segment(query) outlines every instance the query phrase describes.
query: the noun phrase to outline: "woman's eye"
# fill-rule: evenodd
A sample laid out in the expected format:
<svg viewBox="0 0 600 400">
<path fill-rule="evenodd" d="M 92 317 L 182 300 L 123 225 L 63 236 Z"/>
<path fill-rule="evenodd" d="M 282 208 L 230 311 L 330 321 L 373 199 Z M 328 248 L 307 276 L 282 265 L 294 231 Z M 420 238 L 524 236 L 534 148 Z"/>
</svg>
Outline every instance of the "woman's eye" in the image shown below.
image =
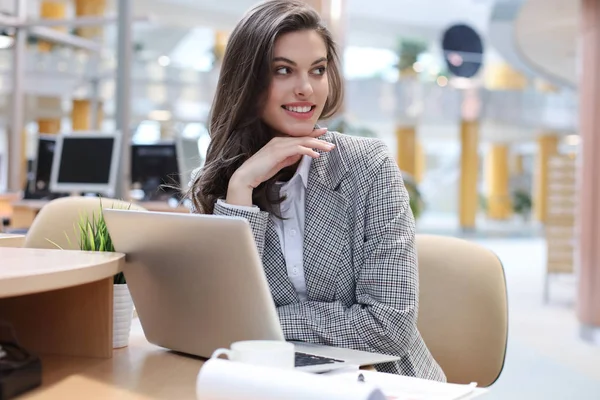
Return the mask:
<svg viewBox="0 0 600 400">
<path fill-rule="evenodd" d="M 325 65 L 314 69 L 314 73 L 318 75 L 323 75 L 325 73 L 326 69 Z"/>
<path fill-rule="evenodd" d="M 276 74 L 282 75 L 289 74 L 290 72 L 290 68 L 288 67 L 279 67 L 275 69 Z"/>
</svg>

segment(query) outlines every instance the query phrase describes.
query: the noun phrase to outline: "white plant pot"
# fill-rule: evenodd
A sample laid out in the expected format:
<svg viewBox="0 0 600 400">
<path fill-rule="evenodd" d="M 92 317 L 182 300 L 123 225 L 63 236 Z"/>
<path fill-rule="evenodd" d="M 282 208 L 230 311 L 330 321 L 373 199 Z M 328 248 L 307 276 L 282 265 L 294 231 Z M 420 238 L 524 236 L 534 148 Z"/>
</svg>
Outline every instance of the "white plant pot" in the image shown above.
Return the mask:
<svg viewBox="0 0 600 400">
<path fill-rule="evenodd" d="M 127 284 L 115 284 L 113 291 L 113 348 L 120 348 L 128 346 L 133 315 L 133 303 Z"/>
</svg>

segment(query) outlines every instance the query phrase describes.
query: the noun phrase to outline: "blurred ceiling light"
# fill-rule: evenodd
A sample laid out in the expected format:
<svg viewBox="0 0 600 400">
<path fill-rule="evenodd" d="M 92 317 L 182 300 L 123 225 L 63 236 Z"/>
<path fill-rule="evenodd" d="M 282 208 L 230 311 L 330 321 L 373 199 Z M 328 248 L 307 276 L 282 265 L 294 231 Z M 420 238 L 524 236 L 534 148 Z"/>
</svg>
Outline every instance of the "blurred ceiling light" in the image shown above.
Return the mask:
<svg viewBox="0 0 600 400">
<path fill-rule="evenodd" d="M 579 145 L 580 141 L 580 136 L 575 134 L 571 135 L 567 135 L 565 138 L 566 145 L 575 146 Z"/>
<path fill-rule="evenodd" d="M 170 111 L 166 110 L 153 110 L 148 114 L 148 118 L 152 120 L 159 121 L 168 121 L 172 118 L 172 114 Z"/>
<path fill-rule="evenodd" d="M 166 66 L 170 65 L 171 61 L 169 57 L 163 55 L 158 58 L 158 64 L 163 67 L 168 67 Z"/>
<path fill-rule="evenodd" d="M 458 67 L 462 65 L 463 63 L 463 58 L 460 54 L 456 53 L 449 53 L 447 57 L 448 57 L 448 59 L 449 63 L 456 67 Z"/>
<path fill-rule="evenodd" d="M 458 89 L 469 89 L 474 88 L 476 84 L 475 83 L 472 79 L 461 77 L 453 77 L 450 82 L 452 86 Z"/>
<path fill-rule="evenodd" d="M 438 66 L 436 65 L 429 67 L 429 72 L 432 76 L 436 76 L 440 74 L 441 70 L 442 69 Z"/>
<path fill-rule="evenodd" d="M 448 79 L 444 76 L 439 76 L 436 81 L 437 81 L 437 83 L 440 87 L 444 87 L 447 86 L 448 82 Z"/>
<path fill-rule="evenodd" d="M 415 62 L 413 65 L 413 70 L 418 73 L 422 72 L 424 68 L 422 64 L 419 62 Z"/>
<path fill-rule="evenodd" d="M 5 49 L 9 48 L 13 45 L 14 41 L 13 37 L 8 35 L 4 32 L 0 32 L 0 49 Z"/>
</svg>

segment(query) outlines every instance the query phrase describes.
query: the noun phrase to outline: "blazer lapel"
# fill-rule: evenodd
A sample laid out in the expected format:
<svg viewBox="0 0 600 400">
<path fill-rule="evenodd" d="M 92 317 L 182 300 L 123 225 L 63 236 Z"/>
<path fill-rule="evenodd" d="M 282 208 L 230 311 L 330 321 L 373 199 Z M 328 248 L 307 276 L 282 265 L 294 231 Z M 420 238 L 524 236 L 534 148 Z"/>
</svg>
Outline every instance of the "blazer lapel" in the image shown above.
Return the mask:
<svg viewBox="0 0 600 400">
<path fill-rule="evenodd" d="M 288 276 L 284 257 L 281 250 L 281 246 L 275 226 L 270 218 L 268 219 L 265 240 L 265 250 L 263 256 L 263 265 L 266 277 L 276 306 L 284 305 L 298 302 L 299 298 Z"/>
<path fill-rule="evenodd" d="M 312 161 L 306 192 L 305 205 L 304 250 L 303 248 L 305 277 L 307 286 L 307 293 L 309 300 L 324 301 L 334 301 L 336 292 L 336 284 L 340 267 L 346 264 L 351 267 L 347 217 L 348 203 L 344 195 L 336 190 L 347 170 L 339 152 L 335 149 L 328 153 L 321 153 L 320 157 Z M 320 139 L 333 142 L 335 138 L 328 132 Z"/>
</svg>

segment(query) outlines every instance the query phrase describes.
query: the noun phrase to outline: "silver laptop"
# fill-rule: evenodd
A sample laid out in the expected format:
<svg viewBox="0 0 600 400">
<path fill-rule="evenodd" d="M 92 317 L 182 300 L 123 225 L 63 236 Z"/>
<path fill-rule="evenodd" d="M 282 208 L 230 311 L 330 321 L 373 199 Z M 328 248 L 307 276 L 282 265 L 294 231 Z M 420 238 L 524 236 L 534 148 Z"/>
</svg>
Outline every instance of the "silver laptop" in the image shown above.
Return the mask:
<svg viewBox="0 0 600 400">
<path fill-rule="evenodd" d="M 218 348 L 229 348 L 232 342 L 244 340 L 285 340 L 249 224 L 244 218 L 207 215 L 152 212 L 105 209 L 104 217 L 116 251 L 125 253 L 127 261 L 124 272 L 145 336 L 149 342 L 171 350 L 207 358 Z M 369 365 L 398 360 L 399 357 L 294 341 L 296 353 L 296 368 L 309 372 L 323 372 L 351 365 Z"/>
</svg>

